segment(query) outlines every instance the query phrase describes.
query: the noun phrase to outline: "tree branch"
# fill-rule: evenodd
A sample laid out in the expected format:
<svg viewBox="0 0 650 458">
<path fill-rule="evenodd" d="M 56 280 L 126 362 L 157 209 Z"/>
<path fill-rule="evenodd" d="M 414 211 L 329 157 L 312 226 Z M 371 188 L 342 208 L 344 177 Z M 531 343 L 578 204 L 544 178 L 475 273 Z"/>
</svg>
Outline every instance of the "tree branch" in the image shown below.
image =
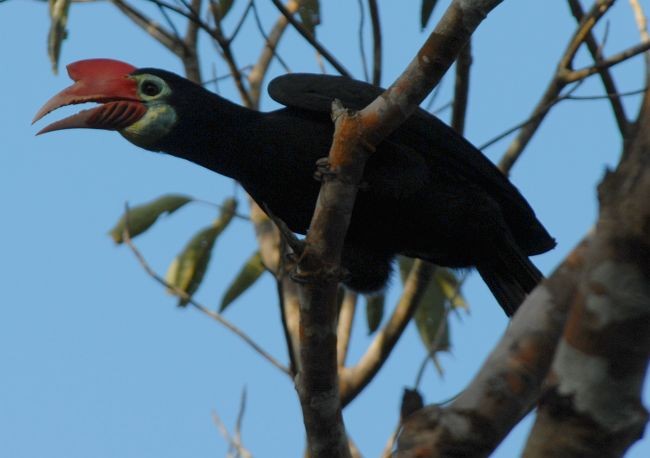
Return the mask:
<svg viewBox="0 0 650 458">
<path fill-rule="evenodd" d="M 378 6 L 376 0 L 368 0 L 368 5 L 370 14 L 373 37 L 373 61 L 372 84 L 376 86 L 381 86 L 382 56 L 382 37 L 380 20 Z"/>
<path fill-rule="evenodd" d="M 420 260 L 416 260 L 404 285 L 403 293 L 390 318 L 381 330 L 376 333 L 372 342 L 358 363 L 350 368 L 343 368 L 340 375 L 341 381 L 341 400 L 344 407 L 362 391 L 378 372 L 386 361 L 392 350 L 399 339 L 414 313 L 435 269 L 433 265 Z"/>
<path fill-rule="evenodd" d="M 301 23 L 294 18 L 292 13 L 281 4 L 280 0 L 270 0 L 283 15 L 284 15 L 287 20 L 305 40 L 343 76 L 352 77 L 350 73 L 345 68 L 323 45 L 318 42 L 311 32 L 304 27 Z"/>
<path fill-rule="evenodd" d="M 517 136 L 511 143 L 497 165 L 503 173 L 508 174 L 530 141 L 553 106 L 557 103 L 559 95 L 569 82 L 562 76 L 570 71 L 573 60 L 580 46 L 590 35 L 592 29 L 613 4 L 615 0 L 597 0 L 587 14 L 585 14 L 568 44 L 563 55 L 560 60 L 556 71 L 545 91 L 529 118 L 530 122 L 526 122 L 522 127 Z"/>
<path fill-rule="evenodd" d="M 641 395 L 650 353 L 650 234 L 648 227 L 650 214 L 650 133 L 645 127 L 650 121 L 650 95 L 647 91 L 632 137 L 625 143 L 621 161 L 616 171 L 607 174 L 598 189 L 601 209 L 593 241 L 586 255 L 586 262 L 580 279 L 579 290 L 556 354 L 549 379 L 549 390 L 542 400 L 536 421 L 526 446 L 525 455 L 531 457 L 554 456 L 620 456 L 642 435 L 648 420 L 648 411 L 642 406 Z"/>
<path fill-rule="evenodd" d="M 625 136 L 629 127 L 629 123 L 623 105 L 619 96 L 617 88 L 611 73 L 606 69 L 601 69 L 599 73 L 604 87 L 610 101 L 615 118 L 622 136 Z M 585 38 L 585 42 L 593 58 L 594 62 L 599 62 L 602 58 L 602 51 L 601 47 L 597 42 L 591 30 Z M 568 0 L 571 11 L 576 20 L 580 23 L 585 15 L 579 0 Z"/>
<path fill-rule="evenodd" d="M 575 286 L 584 262 L 584 254 L 590 241 L 587 237 L 565 260 L 561 266 L 529 295 L 513 318 L 506 332 L 470 384 L 446 409 L 436 405 L 429 405 L 407 419 L 398 440 L 398 458 L 406 458 L 424 456 L 467 456 L 478 457 L 487 456 L 532 407 L 538 397 L 566 318 L 569 307 L 576 295 Z"/>
<path fill-rule="evenodd" d="M 339 313 L 337 331 L 337 358 L 339 367 L 344 367 L 348 352 L 349 345 L 358 297 L 356 293 L 355 293 L 346 289 Z"/>
<path fill-rule="evenodd" d="M 336 298 L 341 253 L 355 198 L 366 161 L 376 145 L 407 119 L 446 72 L 473 32 L 490 10 L 498 5 L 502 0 L 455 0 L 450 6 L 413 61 L 393 85 L 367 107 L 357 113 L 346 112 L 340 105 L 334 107 L 335 133 L 329 156 L 330 173 L 323 181 L 307 238 L 307 244 L 298 264 L 296 277 L 306 282 L 301 288 L 301 350 L 302 370 L 296 378 L 307 433 L 310 452 L 313 458 L 338 456 L 349 457 L 349 450 L 341 413 L 341 407 L 338 390 L 335 323 L 336 319 Z"/>
<path fill-rule="evenodd" d="M 140 264 L 148 275 L 160 284 L 177 296 L 185 301 L 201 312 L 224 326 L 240 338 L 256 352 L 274 366 L 287 375 L 291 377 L 292 375 L 290 371 L 240 329 L 218 313 L 213 311 L 196 301 L 184 291 L 169 283 L 162 277 L 153 270 L 144 257 L 133 243 L 128 232 L 128 224 L 127 222 L 123 236 L 123 241 L 131 250 Z M 128 216 L 128 207 L 125 214 Z"/>
</svg>

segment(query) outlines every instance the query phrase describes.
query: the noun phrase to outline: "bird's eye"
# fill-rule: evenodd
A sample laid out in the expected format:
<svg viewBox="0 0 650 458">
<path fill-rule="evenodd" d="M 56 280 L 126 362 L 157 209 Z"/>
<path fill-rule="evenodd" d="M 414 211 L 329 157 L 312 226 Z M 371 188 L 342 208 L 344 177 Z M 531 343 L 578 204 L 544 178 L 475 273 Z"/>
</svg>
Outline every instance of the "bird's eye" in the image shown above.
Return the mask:
<svg viewBox="0 0 650 458">
<path fill-rule="evenodd" d="M 158 95 L 162 90 L 162 88 L 156 82 L 150 81 L 144 81 L 141 86 L 141 92 L 145 95 L 152 97 Z"/>
</svg>

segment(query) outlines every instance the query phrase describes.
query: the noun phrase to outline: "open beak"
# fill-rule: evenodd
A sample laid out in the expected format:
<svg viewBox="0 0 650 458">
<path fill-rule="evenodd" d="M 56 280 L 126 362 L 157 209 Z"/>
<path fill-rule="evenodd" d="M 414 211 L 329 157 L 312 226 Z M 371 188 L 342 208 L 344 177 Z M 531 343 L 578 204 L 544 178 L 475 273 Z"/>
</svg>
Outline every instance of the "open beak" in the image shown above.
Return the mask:
<svg viewBox="0 0 650 458">
<path fill-rule="evenodd" d="M 136 68 L 123 62 L 109 59 L 91 59 L 74 62 L 66 67 L 70 77 L 75 83 L 54 96 L 41 108 L 33 119 L 32 124 L 51 112 L 63 106 L 91 102 L 102 103 L 99 107 L 82 111 L 76 114 L 50 124 L 39 131 L 37 135 L 58 130 L 74 128 L 89 128 L 111 130 L 120 130 L 131 125 L 141 118 L 146 112 L 148 108 L 138 99 L 136 81 L 129 76 Z"/>
</svg>

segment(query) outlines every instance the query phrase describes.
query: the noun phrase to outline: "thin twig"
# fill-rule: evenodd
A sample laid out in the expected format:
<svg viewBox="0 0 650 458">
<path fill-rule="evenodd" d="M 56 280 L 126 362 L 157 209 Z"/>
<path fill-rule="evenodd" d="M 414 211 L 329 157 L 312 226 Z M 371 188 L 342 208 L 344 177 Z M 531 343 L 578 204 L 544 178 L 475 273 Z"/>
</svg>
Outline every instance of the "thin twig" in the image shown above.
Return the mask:
<svg viewBox="0 0 650 458">
<path fill-rule="evenodd" d="M 614 80 L 608 69 L 601 69 L 600 76 L 607 94 L 621 134 L 625 136 L 629 127 L 629 123 Z M 588 32 L 585 41 L 595 63 L 602 59 L 602 49 L 606 39 L 602 40 L 603 45 L 599 46 L 592 32 Z M 571 11 L 578 22 L 582 21 L 584 14 L 582 7 L 579 0 L 568 0 Z"/>
<path fill-rule="evenodd" d="M 213 311 L 196 301 L 184 291 L 174 285 L 170 284 L 153 270 L 144 257 L 131 240 L 128 228 L 128 221 L 125 225 L 123 236 L 124 243 L 129 247 L 146 273 L 172 293 L 185 301 L 204 314 L 217 321 L 243 340 L 247 344 L 256 352 L 274 366 L 287 375 L 291 377 L 290 370 L 277 360 L 254 341 L 245 333 L 218 313 Z M 128 219 L 129 210 L 127 205 L 125 209 L 125 217 Z"/>
<path fill-rule="evenodd" d="M 338 61 L 323 45 L 318 42 L 311 32 L 304 27 L 300 22 L 296 20 L 290 12 L 282 4 L 279 0 L 270 0 L 280 12 L 285 16 L 288 21 L 305 40 L 343 76 L 351 77 L 351 74 Z"/>
<path fill-rule="evenodd" d="M 369 81 L 368 67 L 367 62 L 365 50 L 364 39 L 364 31 L 365 13 L 363 5 L 363 0 L 357 0 L 359 9 L 359 17 L 358 34 L 359 48 L 361 61 L 361 65 L 363 70 L 364 76 L 364 81 Z"/>
<path fill-rule="evenodd" d="M 549 101 L 547 105 L 542 107 L 538 106 L 531 117 L 506 130 L 479 146 L 478 149 L 483 150 L 491 146 L 505 138 L 511 134 L 533 123 L 540 121 L 550 109 L 555 105 L 563 100 L 568 99 L 571 95 L 582 83 L 582 81 L 578 81 L 576 85 L 569 90 L 565 95 L 559 95 L 555 98 Z M 505 156 L 501 159 L 504 161 Z"/>
<path fill-rule="evenodd" d="M 380 21 L 378 8 L 376 0 L 368 0 L 368 4 L 372 26 L 373 40 L 373 65 L 372 84 L 376 86 L 381 86 L 382 56 L 382 37 Z"/>
<path fill-rule="evenodd" d="M 212 419 L 217 428 L 222 436 L 228 443 L 230 448 L 237 451 L 238 455 L 242 458 L 252 458 L 252 454 L 233 438 L 228 431 L 224 423 L 219 416 L 214 408 L 211 413 Z M 232 456 L 230 452 L 228 456 Z"/>
<path fill-rule="evenodd" d="M 568 72 L 562 75 L 563 80 L 567 83 L 578 81 L 594 74 L 623 62 L 631 58 L 650 50 L 650 41 L 646 41 L 638 44 L 599 62 L 592 66 Z"/>
<path fill-rule="evenodd" d="M 569 42 L 559 62 L 556 72 L 551 79 L 544 93 L 526 122 L 522 123 L 517 130 L 521 129 L 516 137 L 509 146 L 497 165 L 503 173 L 508 174 L 541 125 L 542 122 L 553 106 L 557 103 L 559 95 L 569 82 L 563 76 L 571 72 L 573 60 L 580 46 L 590 35 L 592 29 L 613 4 L 615 0 L 601 0 L 594 3 L 593 7 L 585 14 Z M 501 134 L 498 139 L 504 138 Z"/>
<path fill-rule="evenodd" d="M 180 57 L 183 53 L 183 44 L 181 40 L 166 30 L 153 20 L 140 11 L 135 8 L 124 0 L 111 0 L 112 3 L 127 17 L 153 38 L 164 46 L 174 54 Z"/>
<path fill-rule="evenodd" d="M 456 71 L 453 107 L 451 121 L 451 127 L 456 130 L 459 134 L 463 135 L 465 128 L 465 123 L 469 93 L 470 79 L 470 69 L 472 61 L 471 46 L 471 39 L 463 49 L 456 60 Z"/>
<path fill-rule="evenodd" d="M 346 289 L 344 295 L 343 301 L 340 308 L 337 329 L 337 348 L 338 364 L 341 368 L 345 365 L 345 361 L 347 357 L 352 330 L 352 326 L 355 315 L 357 300 L 358 298 L 356 293 Z"/>
</svg>

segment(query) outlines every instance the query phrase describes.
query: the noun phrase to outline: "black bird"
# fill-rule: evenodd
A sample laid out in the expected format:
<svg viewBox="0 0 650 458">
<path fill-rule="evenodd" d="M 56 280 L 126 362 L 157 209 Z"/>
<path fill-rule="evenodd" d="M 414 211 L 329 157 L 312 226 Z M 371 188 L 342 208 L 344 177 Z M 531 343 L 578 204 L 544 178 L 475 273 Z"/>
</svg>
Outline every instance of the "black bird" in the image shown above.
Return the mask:
<svg viewBox="0 0 650 458">
<path fill-rule="evenodd" d="M 330 117 L 331 102 L 337 97 L 347 108 L 362 109 L 383 91 L 378 87 L 341 77 L 304 74 L 284 75 L 269 84 L 269 95 L 287 108 L 265 113 L 238 106 L 173 73 L 153 68 L 138 69 L 126 63 L 107 59 L 90 59 L 69 64 L 68 73 L 75 83 L 52 98 L 36 115 L 34 122 L 60 106 L 89 102 L 102 103 L 99 107 L 81 112 L 45 127 L 40 133 L 69 128 L 93 128 L 115 130 L 139 147 L 180 157 L 239 181 L 256 202 L 271 211 L 297 233 L 304 234 L 310 222 L 320 185 L 313 178 L 316 160 L 328 155 L 333 133 Z M 479 150 L 434 116 L 419 108 L 401 127 L 381 142 L 366 164 L 363 187 L 358 194 L 343 250 L 342 265 L 350 273 L 344 284 L 360 292 L 378 291 L 387 283 L 394 258 L 398 253 L 454 268 L 475 266 L 507 315 L 511 315 L 543 276 L 527 257 L 553 249 L 555 243 L 517 189 Z"/>
</svg>

